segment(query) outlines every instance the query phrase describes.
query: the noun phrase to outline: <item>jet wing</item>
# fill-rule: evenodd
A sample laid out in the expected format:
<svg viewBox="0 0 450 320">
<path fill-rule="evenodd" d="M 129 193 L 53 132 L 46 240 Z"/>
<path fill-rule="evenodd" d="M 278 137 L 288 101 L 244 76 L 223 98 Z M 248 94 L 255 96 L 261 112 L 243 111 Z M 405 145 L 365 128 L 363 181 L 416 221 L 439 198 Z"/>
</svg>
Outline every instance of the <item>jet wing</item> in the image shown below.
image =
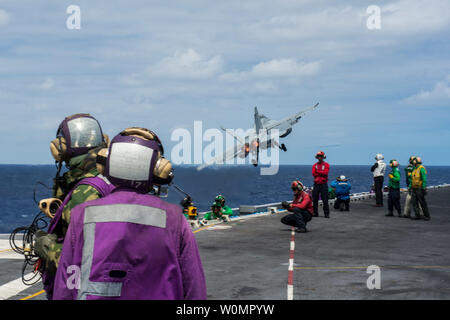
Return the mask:
<svg viewBox="0 0 450 320">
<path fill-rule="evenodd" d="M 315 105 L 304 110 L 294 115 L 278 121 L 270 123 L 267 127 L 264 127 L 264 129 L 269 130 L 279 127 L 291 126 L 292 125 L 298 122 L 299 119 L 305 114 L 310 111 L 311 111 L 316 108 L 319 104 L 320 103 L 316 103 Z"/>
<path fill-rule="evenodd" d="M 215 163 L 226 163 L 227 160 L 230 160 L 235 158 L 243 153 L 243 144 L 238 144 L 228 149 L 222 154 L 221 154 L 207 162 L 204 163 L 198 166 L 197 169 L 199 171 Z"/>
</svg>

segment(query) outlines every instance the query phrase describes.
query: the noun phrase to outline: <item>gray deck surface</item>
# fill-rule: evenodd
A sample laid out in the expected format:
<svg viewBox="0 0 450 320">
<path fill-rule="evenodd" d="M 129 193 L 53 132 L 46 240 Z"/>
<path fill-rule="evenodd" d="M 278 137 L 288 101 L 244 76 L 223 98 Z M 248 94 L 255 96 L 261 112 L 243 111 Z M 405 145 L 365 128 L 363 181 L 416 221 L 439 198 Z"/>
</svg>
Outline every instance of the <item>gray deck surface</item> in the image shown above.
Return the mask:
<svg viewBox="0 0 450 320">
<path fill-rule="evenodd" d="M 387 210 L 387 199 L 384 208 L 374 208 L 374 198 L 351 203 L 351 212 L 337 212 L 332 209 L 331 219 L 325 219 L 321 210 L 319 218 L 314 218 L 308 225 L 309 232 L 305 234 L 296 233 L 293 280 L 293 298 L 298 299 L 450 299 L 450 187 L 429 191 L 427 197 L 432 219 L 427 221 L 384 216 Z M 288 266 L 291 232 L 289 227 L 281 224 L 280 220 L 284 213 L 274 215 L 248 219 L 200 229 L 195 232 L 199 247 L 207 282 L 208 299 L 240 300 L 245 299 L 287 299 Z M 0 286 L 20 277 L 22 261 L 17 259 L 3 259 L 0 251 Z M 378 265 L 381 269 L 381 289 L 368 290 L 366 283 L 369 276 L 365 269 L 370 265 Z M 9 299 L 22 299 L 43 289 L 40 283 Z M 45 299 L 45 294 L 40 294 L 32 299 Z"/>
</svg>

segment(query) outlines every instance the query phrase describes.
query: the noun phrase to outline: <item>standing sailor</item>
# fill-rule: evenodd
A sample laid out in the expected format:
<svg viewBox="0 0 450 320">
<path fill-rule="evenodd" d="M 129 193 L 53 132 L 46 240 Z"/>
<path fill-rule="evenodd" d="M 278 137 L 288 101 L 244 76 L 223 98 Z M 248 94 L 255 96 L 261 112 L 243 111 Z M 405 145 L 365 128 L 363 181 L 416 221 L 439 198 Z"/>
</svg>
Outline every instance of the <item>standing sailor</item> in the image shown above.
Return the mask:
<svg viewBox="0 0 450 320">
<path fill-rule="evenodd" d="M 374 186 L 376 198 L 376 206 L 378 207 L 382 207 L 383 205 L 383 187 L 384 177 L 386 166 L 386 165 L 383 160 L 384 156 L 381 154 L 377 154 L 375 157 L 376 162 L 375 163 L 371 168 L 371 172 L 373 172 L 374 182 Z"/>
<path fill-rule="evenodd" d="M 388 188 L 389 186 L 388 205 L 388 214 L 385 216 L 393 216 L 393 211 L 395 207 L 399 217 L 401 217 L 400 193 L 400 182 L 401 178 L 399 169 L 398 168 L 399 164 L 397 160 L 392 159 L 389 165 L 392 169 L 389 175 L 389 181 Z"/>
<path fill-rule="evenodd" d="M 427 186 L 427 172 L 425 168 L 422 164 L 422 161 L 420 157 L 416 157 L 413 159 L 414 169 L 411 176 L 411 182 L 410 186 L 412 190 L 412 201 L 415 213 L 415 220 L 420 219 L 420 213 L 419 204 L 422 209 L 423 213 L 423 219 L 427 221 L 430 220 L 430 216 L 427 204 L 425 197 L 427 192 L 426 188 Z"/>
<path fill-rule="evenodd" d="M 405 201 L 403 217 L 407 218 L 411 218 L 412 204 L 412 194 L 411 183 L 412 173 L 414 169 L 413 161 L 415 158 L 415 156 L 410 156 L 409 161 L 409 163 L 407 167 L 405 167 L 406 185 L 408 190 Z M 419 207 L 421 216 L 423 215 L 422 212 L 421 208 Z"/>
<path fill-rule="evenodd" d="M 43 269 L 43 283 L 48 299 L 52 300 L 54 279 L 58 266 L 64 239 L 70 223 L 71 211 L 74 207 L 82 203 L 99 198 L 109 193 L 113 187 L 105 179 L 98 177 L 96 158 L 102 148 L 106 148 L 108 143 L 108 137 L 102 133 L 100 125 L 96 119 L 88 114 L 76 114 L 63 119 L 57 131 L 57 136 L 50 144 L 51 153 L 59 167 L 54 187 L 54 196 L 63 201 L 58 210 L 52 218 L 47 232 L 37 231 L 34 248 L 35 252 L 40 258 Z M 62 177 L 58 176 L 64 161 L 69 169 Z"/>
<path fill-rule="evenodd" d="M 329 218 L 330 210 L 329 212 L 328 193 L 328 175 L 330 167 L 328 163 L 323 160 L 327 157 L 323 151 L 318 151 L 315 158 L 319 161 L 313 165 L 312 170 L 312 174 L 314 178 L 314 184 L 312 194 L 313 200 L 314 216 L 318 217 L 318 208 L 319 194 L 322 200 L 325 218 Z"/>
<path fill-rule="evenodd" d="M 167 184 L 173 179 L 173 173 L 170 162 L 163 157 L 163 147 L 155 133 L 143 128 L 123 131 L 112 140 L 109 150 L 105 171 L 105 175 L 117 188 L 106 197 L 82 204 L 72 210 L 72 216 L 55 281 L 55 299 L 73 299 L 156 300 L 206 299 L 206 284 L 197 244 L 194 235 L 179 206 L 170 204 L 155 196 L 147 193 L 153 188 L 153 184 Z M 78 270 L 78 279 L 72 275 Z"/>
</svg>

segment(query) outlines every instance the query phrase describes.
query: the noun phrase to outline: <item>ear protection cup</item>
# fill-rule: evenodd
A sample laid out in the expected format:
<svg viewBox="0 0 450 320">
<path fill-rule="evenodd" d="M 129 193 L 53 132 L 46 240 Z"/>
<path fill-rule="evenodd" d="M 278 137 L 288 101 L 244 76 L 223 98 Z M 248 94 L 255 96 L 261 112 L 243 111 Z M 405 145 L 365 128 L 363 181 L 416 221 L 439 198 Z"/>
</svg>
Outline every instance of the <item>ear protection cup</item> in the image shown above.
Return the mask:
<svg viewBox="0 0 450 320">
<path fill-rule="evenodd" d="M 106 164 L 108 152 L 108 148 L 103 148 L 97 153 L 96 162 L 96 167 L 98 172 L 103 175 L 105 171 Z"/>
<path fill-rule="evenodd" d="M 58 163 L 67 159 L 67 146 L 66 141 L 64 137 L 59 136 L 51 141 L 50 144 L 50 150 L 53 157 Z"/>
<path fill-rule="evenodd" d="M 162 156 L 160 156 L 156 163 L 153 173 L 153 178 L 154 183 L 161 185 L 162 184 L 169 184 L 173 179 L 174 175 L 172 166 L 170 161 L 166 159 Z"/>
<path fill-rule="evenodd" d="M 110 139 L 108 135 L 107 134 L 103 134 L 103 136 L 106 146 L 106 148 L 108 148 L 110 144 Z"/>
<path fill-rule="evenodd" d="M 295 189 L 299 191 L 303 191 L 304 187 L 302 183 L 298 180 L 296 180 L 291 183 L 291 189 Z"/>
</svg>

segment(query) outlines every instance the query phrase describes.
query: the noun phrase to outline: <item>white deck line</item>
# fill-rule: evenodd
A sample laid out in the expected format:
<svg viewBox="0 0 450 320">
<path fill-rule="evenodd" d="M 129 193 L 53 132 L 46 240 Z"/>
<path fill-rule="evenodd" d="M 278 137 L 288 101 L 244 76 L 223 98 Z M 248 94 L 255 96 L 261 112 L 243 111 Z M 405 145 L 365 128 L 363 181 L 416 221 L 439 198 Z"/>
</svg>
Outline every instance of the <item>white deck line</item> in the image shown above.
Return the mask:
<svg viewBox="0 0 450 320">
<path fill-rule="evenodd" d="M 21 292 L 31 287 L 29 286 L 24 284 L 21 277 L 17 279 L 9 282 L 1 286 L 0 287 L 0 300 L 5 300 L 11 297 L 18 295 Z M 33 273 L 29 273 L 26 277 L 27 278 L 31 278 L 33 275 Z"/>
</svg>

